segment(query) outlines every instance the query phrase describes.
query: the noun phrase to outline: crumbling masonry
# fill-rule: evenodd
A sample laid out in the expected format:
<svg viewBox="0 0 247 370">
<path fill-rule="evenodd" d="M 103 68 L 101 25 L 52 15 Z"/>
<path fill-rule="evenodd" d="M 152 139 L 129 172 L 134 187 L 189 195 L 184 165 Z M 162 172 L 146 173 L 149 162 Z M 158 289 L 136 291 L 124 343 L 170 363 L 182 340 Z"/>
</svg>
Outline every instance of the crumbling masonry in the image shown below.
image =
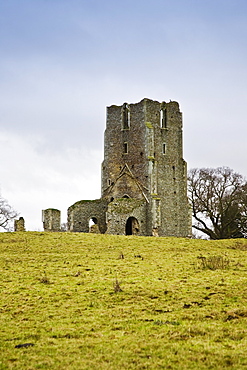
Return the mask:
<svg viewBox="0 0 247 370">
<path fill-rule="evenodd" d="M 25 221 L 23 217 L 21 217 L 17 220 L 16 218 L 14 221 L 14 231 L 16 232 L 25 231 Z"/>
<path fill-rule="evenodd" d="M 50 209 L 43 210 L 42 213 L 42 219 L 44 230 L 45 231 L 49 231 L 56 232 L 61 231 L 61 214 L 60 210 L 49 208 Z"/>
<path fill-rule="evenodd" d="M 183 158 L 182 129 L 182 115 L 177 102 L 171 101 L 167 103 L 144 99 L 136 104 L 124 104 L 120 106 L 113 105 L 107 108 L 107 119 L 104 143 L 104 160 L 102 164 L 102 192 L 101 199 L 93 200 L 81 200 L 68 208 L 68 230 L 78 232 L 95 232 L 124 235 L 143 235 L 188 237 L 191 233 L 191 221 L 187 195 L 187 166 Z"/>
</svg>

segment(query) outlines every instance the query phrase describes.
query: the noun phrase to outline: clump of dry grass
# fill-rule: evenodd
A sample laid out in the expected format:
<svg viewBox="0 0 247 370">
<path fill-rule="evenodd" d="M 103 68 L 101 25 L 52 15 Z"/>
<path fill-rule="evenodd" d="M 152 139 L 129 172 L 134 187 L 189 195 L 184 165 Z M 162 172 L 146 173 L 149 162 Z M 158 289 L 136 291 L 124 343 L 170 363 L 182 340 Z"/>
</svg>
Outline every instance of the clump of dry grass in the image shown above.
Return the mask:
<svg viewBox="0 0 247 370">
<path fill-rule="evenodd" d="M 119 283 L 118 279 L 116 279 L 113 285 L 114 289 L 114 292 L 117 293 L 122 292 L 123 291 L 121 287 L 120 286 L 120 281 Z"/>
<path fill-rule="evenodd" d="M 49 278 L 48 278 L 46 273 L 45 270 L 43 275 L 39 280 L 41 283 L 49 285 L 47 284 L 51 284 L 51 282 Z"/>
<path fill-rule="evenodd" d="M 118 259 L 124 259 L 124 255 L 123 252 L 121 252 L 118 257 Z"/>
<path fill-rule="evenodd" d="M 214 256 L 205 257 L 201 256 L 197 257 L 201 262 L 201 267 L 204 269 L 214 270 L 221 269 L 225 269 L 229 267 L 230 261 L 226 258 L 227 257 L 214 255 Z"/>
<path fill-rule="evenodd" d="M 228 247 L 231 249 L 235 249 L 238 250 L 247 251 L 247 243 L 245 242 L 240 241 L 236 241 L 235 243 Z"/>
</svg>

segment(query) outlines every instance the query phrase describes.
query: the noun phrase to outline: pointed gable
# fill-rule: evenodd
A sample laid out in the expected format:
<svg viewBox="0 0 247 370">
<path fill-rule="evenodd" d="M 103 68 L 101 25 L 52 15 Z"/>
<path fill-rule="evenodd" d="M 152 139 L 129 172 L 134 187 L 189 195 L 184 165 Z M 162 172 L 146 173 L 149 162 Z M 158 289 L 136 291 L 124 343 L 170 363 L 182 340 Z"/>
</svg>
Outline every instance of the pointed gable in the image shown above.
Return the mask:
<svg viewBox="0 0 247 370">
<path fill-rule="evenodd" d="M 126 197 L 139 199 L 143 199 L 144 198 L 148 203 L 148 200 L 145 193 L 145 189 L 144 187 L 135 177 L 126 163 L 123 168 L 120 171 L 120 172 L 115 181 L 108 189 L 108 193 L 112 195 L 113 198 L 122 198 Z"/>
</svg>

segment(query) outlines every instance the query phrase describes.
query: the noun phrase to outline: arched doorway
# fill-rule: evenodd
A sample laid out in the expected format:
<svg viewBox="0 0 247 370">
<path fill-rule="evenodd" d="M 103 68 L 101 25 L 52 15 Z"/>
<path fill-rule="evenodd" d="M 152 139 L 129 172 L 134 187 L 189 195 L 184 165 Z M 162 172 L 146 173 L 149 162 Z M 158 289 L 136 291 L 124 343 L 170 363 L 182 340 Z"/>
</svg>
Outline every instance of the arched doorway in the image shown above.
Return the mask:
<svg viewBox="0 0 247 370">
<path fill-rule="evenodd" d="M 139 224 L 138 220 L 134 217 L 129 217 L 126 223 L 125 234 L 128 235 L 138 235 L 140 230 Z"/>
<path fill-rule="evenodd" d="M 91 217 L 89 220 L 89 232 L 92 233 L 100 233 L 99 227 L 98 225 L 98 221 L 96 217 Z"/>
</svg>

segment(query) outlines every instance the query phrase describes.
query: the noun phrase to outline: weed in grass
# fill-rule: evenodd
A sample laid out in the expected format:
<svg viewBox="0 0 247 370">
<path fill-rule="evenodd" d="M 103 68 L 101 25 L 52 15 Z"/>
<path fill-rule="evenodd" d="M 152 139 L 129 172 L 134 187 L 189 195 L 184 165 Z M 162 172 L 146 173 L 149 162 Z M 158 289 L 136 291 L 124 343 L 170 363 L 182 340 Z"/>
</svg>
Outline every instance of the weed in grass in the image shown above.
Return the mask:
<svg viewBox="0 0 247 370">
<path fill-rule="evenodd" d="M 121 252 L 118 257 L 118 259 L 124 259 L 124 255 L 123 252 Z"/>
<path fill-rule="evenodd" d="M 207 269 L 211 270 L 224 269 L 228 268 L 230 263 L 229 259 L 223 256 L 211 256 L 207 257 L 199 256 L 197 258 L 201 261 L 201 265 L 202 269 Z"/>
<path fill-rule="evenodd" d="M 114 292 L 117 293 L 122 292 L 123 291 L 121 287 L 120 288 L 120 284 L 118 280 L 119 279 L 116 279 L 113 285 L 114 289 Z"/>
<path fill-rule="evenodd" d="M 247 243 L 245 242 L 240 241 L 236 241 L 235 243 L 228 247 L 231 249 L 235 249 L 245 251 L 247 251 Z"/>
<path fill-rule="evenodd" d="M 47 276 L 45 271 L 44 270 L 44 274 L 39 280 L 41 283 L 49 285 L 50 283 L 51 285 L 51 282 L 49 278 Z"/>
</svg>

